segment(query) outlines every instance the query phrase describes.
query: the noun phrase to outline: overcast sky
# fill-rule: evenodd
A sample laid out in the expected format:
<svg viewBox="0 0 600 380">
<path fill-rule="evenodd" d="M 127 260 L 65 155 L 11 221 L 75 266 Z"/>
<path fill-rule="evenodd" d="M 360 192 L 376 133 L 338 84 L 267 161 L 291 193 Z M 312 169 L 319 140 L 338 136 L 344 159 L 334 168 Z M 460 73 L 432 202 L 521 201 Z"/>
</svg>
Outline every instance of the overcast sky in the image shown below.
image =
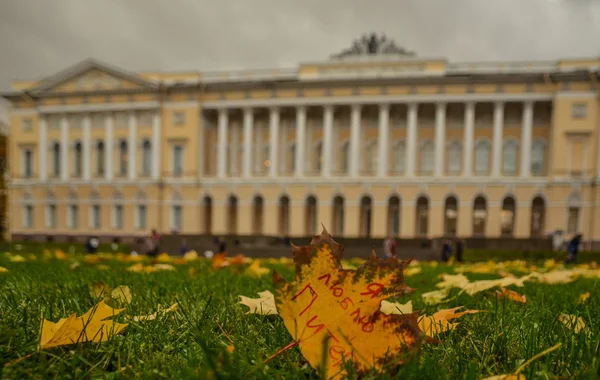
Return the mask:
<svg viewBox="0 0 600 380">
<path fill-rule="evenodd" d="M 0 0 L 0 90 L 8 90 L 12 80 L 43 78 L 91 56 L 131 71 L 162 70 L 209 70 L 272 67 L 293 67 L 301 62 L 328 59 L 330 55 L 350 46 L 353 39 L 366 32 L 382 32 L 396 40 L 397 44 L 415 52 L 422 57 L 445 57 L 452 61 L 527 60 L 600 55 L 600 0 Z"/>
</svg>

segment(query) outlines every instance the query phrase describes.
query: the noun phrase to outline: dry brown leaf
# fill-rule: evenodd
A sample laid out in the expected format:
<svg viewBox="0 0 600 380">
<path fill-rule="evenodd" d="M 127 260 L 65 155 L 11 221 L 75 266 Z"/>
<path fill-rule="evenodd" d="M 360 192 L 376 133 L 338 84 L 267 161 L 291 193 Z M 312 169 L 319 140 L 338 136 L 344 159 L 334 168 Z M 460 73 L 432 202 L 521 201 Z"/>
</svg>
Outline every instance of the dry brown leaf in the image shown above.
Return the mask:
<svg viewBox="0 0 600 380">
<path fill-rule="evenodd" d="M 412 301 L 408 301 L 405 305 L 397 302 L 390 302 L 386 300 L 382 300 L 380 309 L 383 313 L 387 315 L 394 314 L 409 314 L 413 313 Z"/>
<path fill-rule="evenodd" d="M 73 314 L 67 318 L 64 318 L 55 323 L 48 321 L 42 317 L 41 322 L 41 333 L 39 345 L 39 349 L 45 349 L 58 346 L 90 341 L 97 342 L 102 342 L 106 341 L 116 334 L 123 330 L 129 324 L 123 324 L 105 319 L 121 313 L 124 309 L 114 309 L 107 305 L 102 300 L 99 304 L 93 307 L 86 313 L 80 317 Z"/>
<path fill-rule="evenodd" d="M 461 306 L 453 308 L 440 310 L 430 316 L 424 316 L 418 319 L 418 323 L 420 328 L 427 336 L 432 337 L 436 335 L 455 328 L 459 324 L 450 322 L 450 320 L 459 318 L 466 314 L 471 314 L 480 312 L 480 310 L 466 310 L 459 313 L 455 312 L 463 307 Z"/>
<path fill-rule="evenodd" d="M 505 288 L 501 288 L 501 291 L 496 291 L 496 294 L 498 298 L 507 298 L 513 301 L 522 303 L 526 303 L 526 296 Z"/>
<path fill-rule="evenodd" d="M 585 303 L 590 296 L 590 292 L 586 292 L 581 294 L 578 299 L 578 302 L 582 304 Z"/>
<path fill-rule="evenodd" d="M 564 324 L 569 330 L 573 330 L 577 334 L 581 332 L 590 332 L 586 325 L 583 319 L 574 315 L 561 313 L 558 317 L 558 320 Z"/>
<path fill-rule="evenodd" d="M 324 368 L 326 378 L 345 376 L 344 360 L 353 362 L 360 373 L 373 369 L 380 369 L 385 365 L 398 362 L 400 356 L 413 353 L 425 338 L 417 323 L 417 313 L 398 315 L 386 315 L 380 311 L 381 301 L 412 291 L 403 281 L 403 272 L 410 262 L 394 259 L 379 259 L 374 253 L 356 270 L 343 270 L 341 263 L 344 248 L 324 229 L 321 234 L 314 237 L 309 245 L 304 247 L 292 247 L 296 276 L 294 282 L 288 282 L 275 271 L 273 278 L 276 289 L 275 298 L 277 309 L 287 328 L 303 355 L 313 368 Z M 324 342 L 328 342 L 328 352 L 323 352 Z M 322 363 L 323 357 L 328 357 L 327 363 Z"/>
<path fill-rule="evenodd" d="M 251 298 L 243 296 L 239 296 L 240 298 L 240 304 L 247 306 L 250 310 L 245 314 L 252 314 L 273 315 L 278 314 L 277 309 L 275 305 L 275 301 L 274 296 L 271 292 L 267 290 L 268 291 L 258 292 L 259 298 Z"/>
</svg>

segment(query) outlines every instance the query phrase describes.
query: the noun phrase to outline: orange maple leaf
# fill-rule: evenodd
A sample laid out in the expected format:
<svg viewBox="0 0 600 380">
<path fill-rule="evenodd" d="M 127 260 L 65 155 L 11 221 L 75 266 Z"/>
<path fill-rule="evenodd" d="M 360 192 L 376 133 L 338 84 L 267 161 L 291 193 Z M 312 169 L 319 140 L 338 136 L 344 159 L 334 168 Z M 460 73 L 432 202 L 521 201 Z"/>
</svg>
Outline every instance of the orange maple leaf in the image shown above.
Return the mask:
<svg viewBox="0 0 600 380">
<path fill-rule="evenodd" d="M 287 328 L 304 356 L 314 368 L 323 368 L 327 378 L 343 376 L 345 372 L 344 362 L 352 361 L 359 372 L 378 369 L 389 363 L 400 363 L 403 355 L 410 355 L 425 338 L 418 326 L 417 313 L 398 315 L 386 315 L 380 311 L 381 301 L 391 297 L 397 297 L 413 290 L 403 282 L 403 272 L 410 262 L 394 259 L 380 259 L 373 253 L 357 270 L 344 270 L 341 263 L 344 247 L 332 239 L 331 235 L 324 228 L 321 235 L 315 236 L 308 246 L 301 247 L 291 246 L 296 270 L 296 281 L 288 282 L 274 270 L 273 279 L 276 289 L 275 298 L 276 306 Z"/>
</svg>

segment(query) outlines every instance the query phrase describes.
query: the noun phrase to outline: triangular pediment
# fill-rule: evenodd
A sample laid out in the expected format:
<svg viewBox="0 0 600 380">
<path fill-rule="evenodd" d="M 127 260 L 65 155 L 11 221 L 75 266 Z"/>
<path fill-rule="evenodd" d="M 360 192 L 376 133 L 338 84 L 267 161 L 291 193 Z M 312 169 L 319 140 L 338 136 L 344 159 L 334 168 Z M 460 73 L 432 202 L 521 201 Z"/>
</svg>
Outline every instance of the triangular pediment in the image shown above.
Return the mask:
<svg viewBox="0 0 600 380">
<path fill-rule="evenodd" d="M 33 94 L 39 94 L 89 92 L 110 91 L 141 89 L 153 89 L 157 85 L 142 78 L 134 74 L 91 59 L 82 62 L 63 71 L 49 77 L 38 84 L 31 92 Z"/>
</svg>

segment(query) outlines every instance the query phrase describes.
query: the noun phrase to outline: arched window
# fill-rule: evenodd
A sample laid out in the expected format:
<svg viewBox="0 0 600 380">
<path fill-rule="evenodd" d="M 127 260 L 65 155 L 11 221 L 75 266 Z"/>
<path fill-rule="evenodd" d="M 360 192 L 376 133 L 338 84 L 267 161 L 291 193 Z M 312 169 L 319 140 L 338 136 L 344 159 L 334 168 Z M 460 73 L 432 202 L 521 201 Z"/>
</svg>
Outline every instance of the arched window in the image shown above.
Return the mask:
<svg viewBox="0 0 600 380">
<path fill-rule="evenodd" d="M 341 149 L 341 165 L 340 169 L 341 173 L 345 174 L 348 173 L 349 169 L 350 150 L 350 146 L 349 141 L 346 141 L 342 144 Z"/>
<path fill-rule="evenodd" d="M 306 236 L 307 235 L 311 236 L 316 234 L 317 224 L 317 199 L 313 196 L 309 196 L 306 201 L 305 227 Z"/>
<path fill-rule="evenodd" d="M 372 221 L 372 201 L 371 197 L 367 196 L 362 196 L 360 203 L 360 213 L 359 217 L 360 223 L 360 227 L 359 231 L 361 237 L 370 237 L 371 233 Z"/>
<path fill-rule="evenodd" d="M 461 170 L 462 154 L 462 145 L 459 141 L 453 140 L 448 147 L 448 156 L 447 173 L 450 175 L 456 175 L 460 174 Z"/>
<path fill-rule="evenodd" d="M 74 148 L 74 176 L 77 177 L 81 177 L 82 175 L 83 159 L 83 152 L 82 143 L 78 141 L 78 142 L 75 143 Z"/>
<path fill-rule="evenodd" d="M 418 198 L 416 206 L 416 235 L 419 237 L 427 237 L 428 233 L 429 209 L 429 202 L 427 198 L 423 196 Z"/>
<path fill-rule="evenodd" d="M 228 200 L 227 214 L 228 234 L 232 235 L 236 235 L 237 233 L 238 206 L 238 201 L 236 197 L 231 195 Z"/>
<path fill-rule="evenodd" d="M 504 143 L 503 148 L 503 174 L 509 176 L 513 176 L 517 174 L 517 170 L 518 144 L 515 140 L 511 139 L 507 139 Z"/>
<path fill-rule="evenodd" d="M 127 173 L 128 152 L 128 148 L 127 141 L 123 140 L 122 140 L 119 145 L 119 174 L 124 177 Z"/>
<path fill-rule="evenodd" d="M 533 199 L 532 203 L 531 216 L 531 237 L 543 237 L 544 233 L 545 223 L 545 200 L 540 196 L 538 196 Z"/>
<path fill-rule="evenodd" d="M 387 227 L 388 235 L 395 236 L 399 236 L 400 232 L 400 198 L 397 196 L 391 196 L 388 202 L 388 212 Z"/>
<path fill-rule="evenodd" d="M 580 219 L 582 201 L 580 196 L 576 193 L 572 193 L 567 202 L 568 204 L 567 234 L 572 234 L 579 233 Z"/>
<path fill-rule="evenodd" d="M 406 147 L 405 140 L 400 140 L 395 143 L 393 148 L 394 162 L 394 174 L 400 174 L 404 173 L 405 169 L 406 153 Z"/>
<path fill-rule="evenodd" d="M 475 197 L 473 208 L 473 218 L 472 222 L 473 234 L 475 236 L 484 236 L 486 232 L 487 212 L 487 203 L 485 198 L 481 196 Z"/>
<path fill-rule="evenodd" d="M 433 174 L 434 166 L 434 144 L 431 140 L 427 140 L 422 144 L 420 153 L 421 155 L 420 163 L 421 167 L 420 170 L 420 174 L 425 175 L 429 175 Z"/>
<path fill-rule="evenodd" d="M 456 236 L 457 232 L 458 205 L 457 197 L 451 196 L 447 198 L 446 197 L 444 215 L 445 224 L 444 222 L 445 232 L 445 236 Z"/>
<path fill-rule="evenodd" d="M 514 232 L 514 228 L 516 209 L 516 203 L 514 197 L 508 196 L 503 199 L 501 214 L 500 213 L 501 221 L 501 236 L 513 236 Z"/>
<path fill-rule="evenodd" d="M 289 231 L 290 209 L 289 211 L 290 205 L 290 200 L 288 196 L 282 195 L 279 200 L 279 234 L 282 236 L 289 236 Z"/>
<path fill-rule="evenodd" d="M 333 213 L 332 217 L 333 225 L 333 236 L 343 236 L 344 230 L 344 198 L 341 196 L 336 196 L 333 201 L 333 207 L 332 211 Z"/>
<path fill-rule="evenodd" d="M 61 147 L 59 142 L 55 142 L 53 145 L 52 154 L 53 154 L 52 161 L 53 163 L 52 168 L 53 168 L 52 172 L 54 177 L 56 177 L 60 176 L 61 168 Z"/>
<path fill-rule="evenodd" d="M 253 198 L 253 224 L 252 229 L 254 235 L 262 235 L 263 231 L 264 207 L 264 199 L 258 195 Z"/>
<path fill-rule="evenodd" d="M 212 208 L 213 204 L 212 199 L 210 196 L 205 196 L 203 199 L 203 220 L 204 234 L 209 235 L 213 234 L 212 233 Z"/>
<path fill-rule="evenodd" d="M 105 146 L 103 141 L 98 141 L 96 145 L 96 174 L 99 176 L 103 176 L 105 173 Z"/>
<path fill-rule="evenodd" d="M 152 156 L 152 149 L 151 142 L 148 140 L 144 140 L 143 144 L 142 145 L 142 176 L 149 176 L 151 172 Z"/>
<path fill-rule="evenodd" d="M 377 162 L 377 140 L 372 140 L 367 143 L 366 148 L 366 154 L 365 171 L 370 174 L 376 172 Z"/>
<path fill-rule="evenodd" d="M 475 174 L 480 175 L 487 175 L 489 172 L 490 148 L 490 143 L 486 140 L 479 140 L 475 146 Z"/>
<path fill-rule="evenodd" d="M 545 157 L 546 143 L 541 140 L 536 140 L 532 143 L 531 162 L 531 174 L 535 176 L 539 176 L 544 175 L 545 169 Z"/>
</svg>

